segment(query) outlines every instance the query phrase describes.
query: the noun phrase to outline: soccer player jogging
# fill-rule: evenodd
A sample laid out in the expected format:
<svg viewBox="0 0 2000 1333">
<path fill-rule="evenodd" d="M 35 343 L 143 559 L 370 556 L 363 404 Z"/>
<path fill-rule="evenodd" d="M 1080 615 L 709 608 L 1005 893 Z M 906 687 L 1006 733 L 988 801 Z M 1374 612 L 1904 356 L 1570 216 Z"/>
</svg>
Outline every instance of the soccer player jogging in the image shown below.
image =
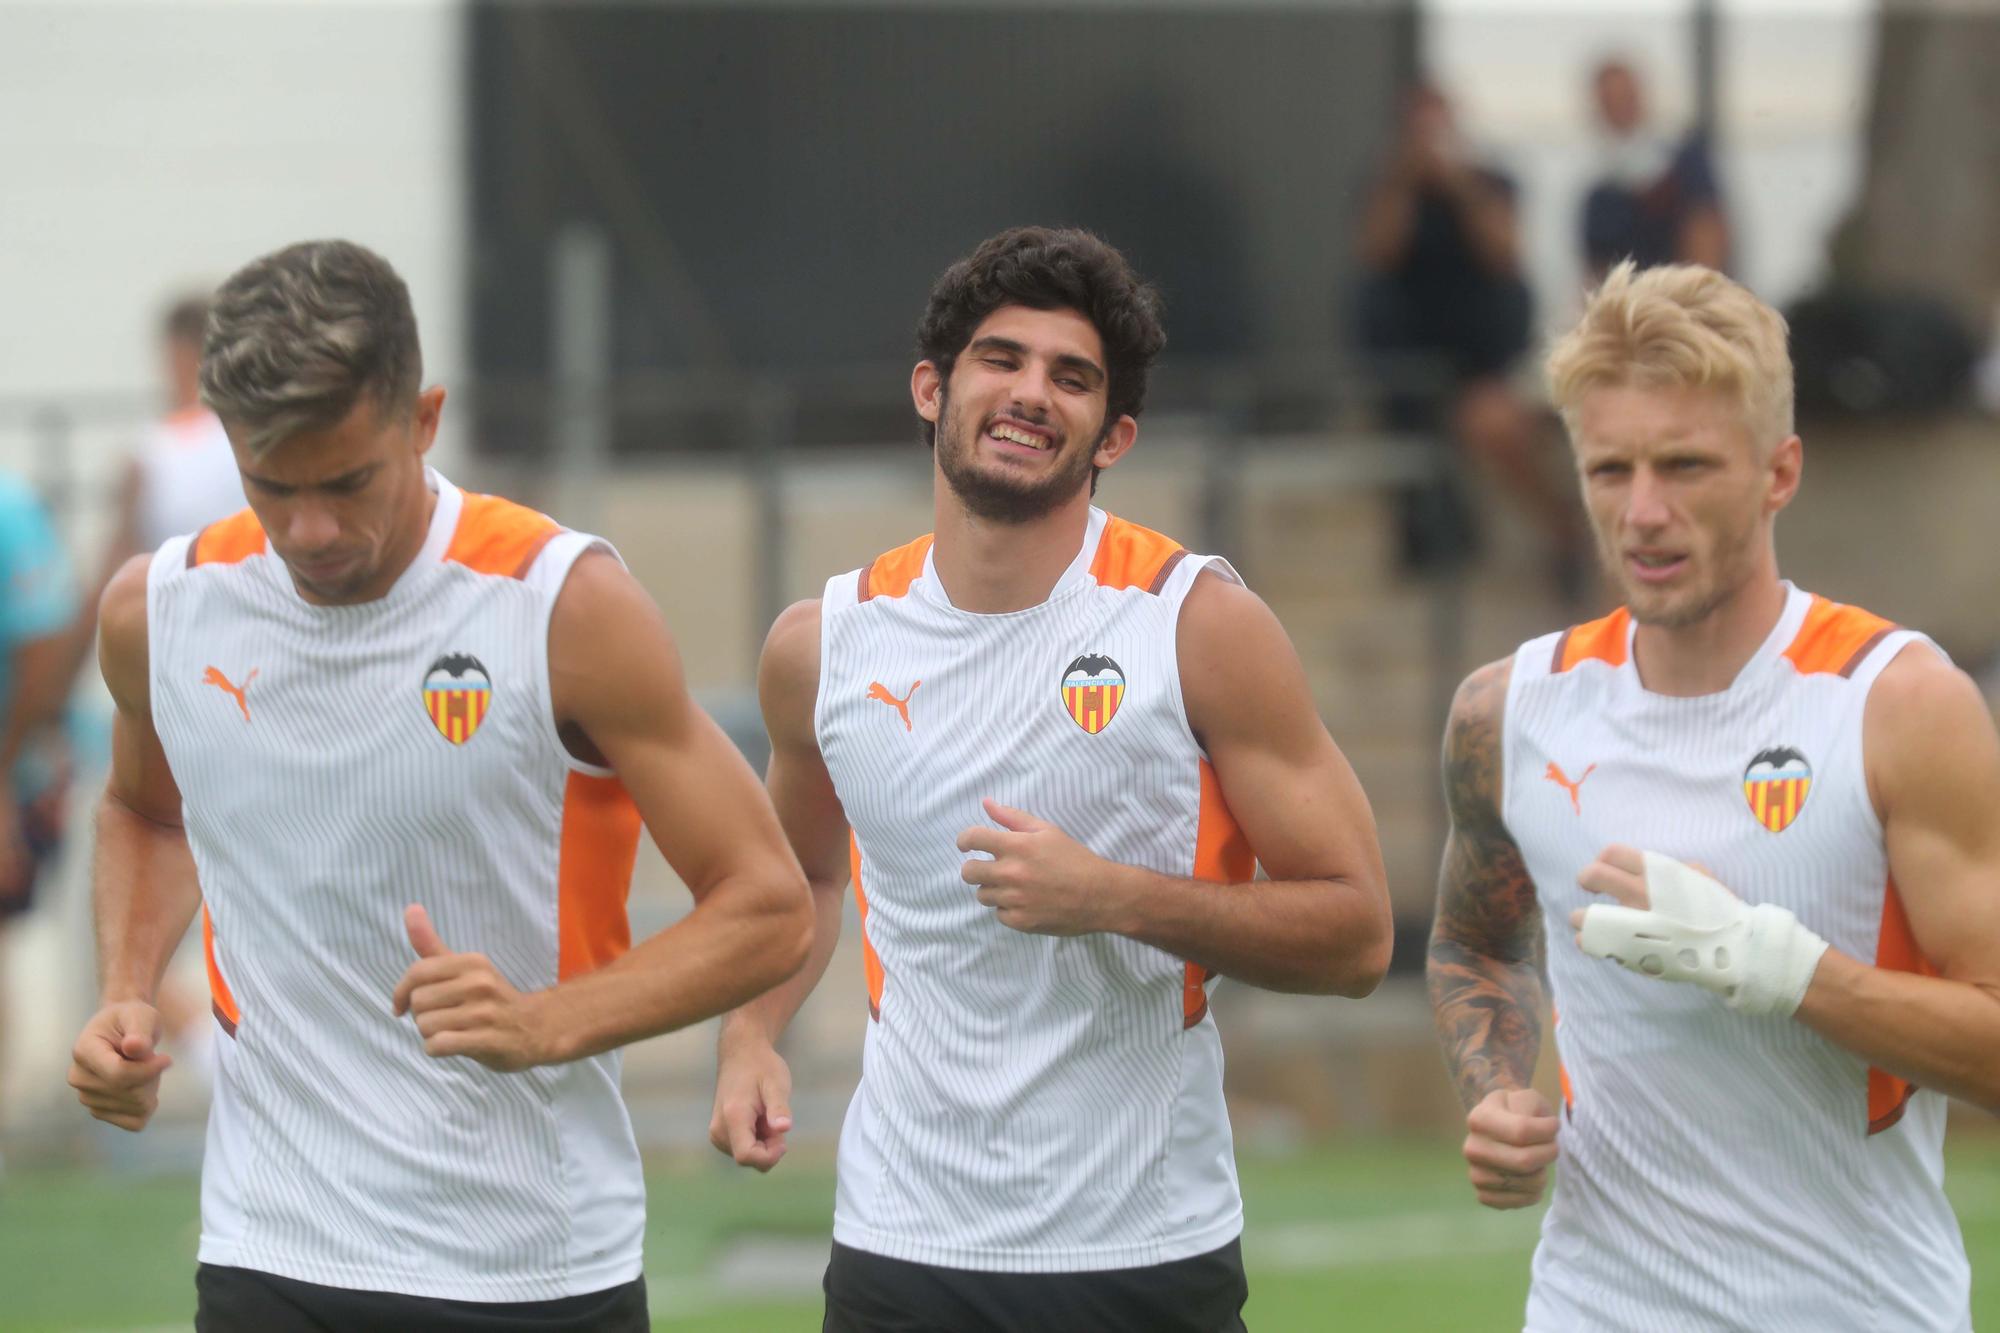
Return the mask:
<svg viewBox="0 0 2000 1333">
<path fill-rule="evenodd" d="M 202 364 L 204 395 L 227 427 L 251 508 L 127 564 L 103 598 L 101 663 L 116 706 L 113 767 L 99 819 L 95 890 L 104 1004 L 77 1040 L 70 1081 L 93 1116 L 135 1131 L 152 1115 L 163 1070 L 153 992 L 172 949 L 200 905 L 220 1047 L 203 1174 L 196 1329 L 624 1330 L 648 1327 L 640 1257 L 644 1201 L 640 1161 L 618 1089 L 618 1046 L 736 1006 L 794 971 L 808 949 L 812 910 L 801 873 L 752 771 L 686 693 L 672 640 L 652 603 L 605 544 L 505 500 L 462 492 L 426 466 L 445 391 L 424 387 L 408 290 L 382 258 L 344 241 L 297 245 L 251 263 L 217 292 Z M 697 905 L 681 922 L 630 949 L 625 900 L 642 822 L 690 888 Z"/>
<path fill-rule="evenodd" d="M 1224 563 L 1092 507 L 1095 478 L 1133 449 L 1149 367 L 1164 341 L 1155 297 L 1114 249 L 1084 232 L 1022 228 L 996 235 L 941 276 L 923 317 L 911 394 L 934 450 L 935 532 L 828 581 L 823 597 L 792 606 L 772 629 L 760 668 L 761 699 L 774 747 L 767 786 L 817 897 L 819 925 L 809 963 L 793 980 L 724 1020 L 712 1141 L 742 1164 L 768 1171 L 785 1153 L 791 1080 L 773 1045 L 833 953 L 849 878 L 861 910 L 868 1024 L 861 1082 L 842 1129 L 825 1329 L 1222 1331 L 1242 1328 L 1241 1215 L 1209 988 L 1218 974 L 1270 989 L 1361 996 L 1376 986 L 1388 962 L 1391 922 L 1373 820 L 1360 787 L 1314 711 L 1300 663 L 1277 620 Z"/>
<path fill-rule="evenodd" d="M 1469 1111 L 1464 1152 L 1477 1198 L 1496 1209 L 1534 1204 L 1560 1154 L 1560 1175 L 1536 1254 L 1526 1319 L 1530 1331 L 1724 1329 L 1808 1333 L 1969 1329 L 1969 1270 L 1958 1227 L 1941 1189 L 1946 1094 L 2000 1108 L 2000 743 L 1979 692 L 1925 637 L 1780 581 L 1772 529 L 1801 482 L 1783 319 L 1721 274 L 1691 265 L 1634 272 L 1614 269 L 1548 362 L 1603 558 L 1627 605 L 1607 618 L 1537 639 L 1468 678 L 1455 700 L 1444 751 L 1452 824 L 1429 959 L 1430 990 L 1447 1058 Z M 1553 1109 L 1528 1086 L 1539 1048 L 1543 962 L 1553 991 L 1564 1103 Z"/>
</svg>

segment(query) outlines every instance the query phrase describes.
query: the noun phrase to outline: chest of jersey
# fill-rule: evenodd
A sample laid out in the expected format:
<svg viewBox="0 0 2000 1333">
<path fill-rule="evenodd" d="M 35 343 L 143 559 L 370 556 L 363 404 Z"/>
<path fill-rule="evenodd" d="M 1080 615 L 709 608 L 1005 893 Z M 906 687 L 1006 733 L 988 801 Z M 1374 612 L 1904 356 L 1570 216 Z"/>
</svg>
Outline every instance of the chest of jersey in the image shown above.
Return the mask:
<svg viewBox="0 0 2000 1333">
<path fill-rule="evenodd" d="M 521 584 L 438 569 L 419 595 L 352 609 L 308 607 L 244 572 L 196 570 L 163 593 L 180 604 L 161 607 L 152 663 L 155 722 L 183 797 L 196 850 L 211 864 L 240 862 L 244 877 L 265 885 L 276 863 L 299 885 L 360 882 L 415 848 L 437 856 L 456 843 L 476 863 L 484 833 L 541 813 L 563 777 L 554 755 L 545 673 L 543 612 Z M 285 848 L 281 862 L 252 867 L 251 860 L 275 847 Z M 237 876 L 211 875 L 218 888 Z"/>
<path fill-rule="evenodd" d="M 1800 676 L 1781 661 L 1764 665 L 1757 679 L 1718 695 L 1681 699 L 1646 693 L 1630 673 L 1587 665 L 1575 673 L 1535 681 L 1514 700 L 1505 796 L 1507 821 L 1537 886 L 1546 918 L 1565 924 L 1571 910 L 1597 900 L 1577 886 L 1576 875 L 1608 845 L 1624 844 L 1702 864 L 1747 901 L 1783 905 L 1845 951 L 1872 958 L 1888 873 L 1879 824 L 1868 793 L 1862 756 L 1861 709 L 1849 682 L 1834 676 Z"/>
<path fill-rule="evenodd" d="M 964 903 L 956 839 L 967 826 L 989 823 L 980 803 L 986 797 L 1055 823 L 1103 857 L 1183 875 L 1199 788 L 1199 751 L 1187 727 L 1177 673 L 1172 610 L 1144 591 L 1091 588 L 1017 616 L 977 617 L 954 614 L 913 600 L 864 605 L 830 623 L 818 716 L 822 752 L 859 843 L 894 893 Z"/>
</svg>

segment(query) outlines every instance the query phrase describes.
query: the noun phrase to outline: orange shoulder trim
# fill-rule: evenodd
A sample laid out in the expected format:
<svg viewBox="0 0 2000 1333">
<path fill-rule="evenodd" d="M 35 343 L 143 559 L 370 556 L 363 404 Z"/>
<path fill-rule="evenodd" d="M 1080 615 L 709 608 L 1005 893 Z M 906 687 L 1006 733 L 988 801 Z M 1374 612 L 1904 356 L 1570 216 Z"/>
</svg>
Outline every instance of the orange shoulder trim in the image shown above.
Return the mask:
<svg viewBox="0 0 2000 1333">
<path fill-rule="evenodd" d="M 262 553 L 267 549 L 266 535 L 253 511 L 246 508 L 231 516 L 213 523 L 202 529 L 188 547 L 187 564 L 189 568 L 205 564 L 232 564 Z"/>
<path fill-rule="evenodd" d="M 1784 654 L 1801 674 L 1834 673 L 1844 677 L 1851 676 L 1882 639 L 1899 626 L 1859 608 L 1835 603 L 1815 594 L 1802 626 Z"/>
<path fill-rule="evenodd" d="M 500 497 L 464 492 L 459 520 L 444 559 L 465 565 L 478 573 L 523 578 L 545 545 L 563 529 L 544 514 Z"/>
<path fill-rule="evenodd" d="M 1090 568 L 1091 575 L 1102 586 L 1116 590 L 1137 587 L 1157 595 L 1170 575 L 1188 553 L 1179 543 L 1163 535 L 1112 515 L 1108 520 Z"/>
<path fill-rule="evenodd" d="M 920 573 L 933 541 L 932 534 L 926 534 L 904 545 L 876 557 L 859 573 L 858 600 L 865 602 L 877 596 L 895 598 L 905 596 Z"/>
<path fill-rule="evenodd" d="M 1622 607 L 1606 617 L 1567 629 L 1556 644 L 1550 671 L 1555 674 L 1568 671 L 1586 660 L 1600 660 L 1612 666 L 1621 666 L 1627 661 L 1630 621 L 1629 610 Z"/>
</svg>

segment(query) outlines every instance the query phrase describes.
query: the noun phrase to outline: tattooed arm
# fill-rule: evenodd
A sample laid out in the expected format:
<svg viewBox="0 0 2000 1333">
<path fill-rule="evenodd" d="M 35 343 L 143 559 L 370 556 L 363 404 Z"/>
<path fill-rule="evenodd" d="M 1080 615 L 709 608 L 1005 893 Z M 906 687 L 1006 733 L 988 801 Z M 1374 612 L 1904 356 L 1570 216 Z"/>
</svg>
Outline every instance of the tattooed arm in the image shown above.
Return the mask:
<svg viewBox="0 0 2000 1333">
<path fill-rule="evenodd" d="M 1542 929 L 1535 888 L 1500 814 L 1502 775 L 1501 726 L 1511 666 L 1511 658 L 1483 667 L 1465 680 L 1454 699 L 1444 744 L 1444 781 L 1451 820 L 1427 965 L 1429 993 L 1448 1068 L 1468 1113 L 1464 1150 L 1478 1200 L 1495 1208 L 1519 1208 L 1538 1201 L 1556 1153 L 1557 1118 L 1544 1099 L 1529 1088 L 1541 1041 Z"/>
</svg>

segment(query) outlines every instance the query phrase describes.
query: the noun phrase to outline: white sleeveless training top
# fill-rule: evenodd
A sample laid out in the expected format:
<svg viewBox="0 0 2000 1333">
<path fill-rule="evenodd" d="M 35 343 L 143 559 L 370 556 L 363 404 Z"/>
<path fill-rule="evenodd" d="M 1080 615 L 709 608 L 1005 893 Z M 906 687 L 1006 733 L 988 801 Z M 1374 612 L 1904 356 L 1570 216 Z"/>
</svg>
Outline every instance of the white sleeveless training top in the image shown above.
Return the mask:
<svg viewBox="0 0 2000 1333">
<path fill-rule="evenodd" d="M 1699 987 L 1663 984 L 1580 952 L 1568 916 L 1593 900 L 1575 878 L 1607 843 L 1623 843 L 1701 863 L 1747 902 L 1782 905 L 1841 952 L 1880 967 L 1925 972 L 1894 883 L 1863 770 L 1863 711 L 1872 682 L 1905 646 L 1929 639 L 1789 586 L 1778 625 L 1726 691 L 1698 697 L 1669 697 L 1644 690 L 1633 663 L 1628 612 L 1524 644 L 1514 657 L 1504 725 L 1504 817 L 1537 887 L 1544 922 L 1565 1100 L 1556 1183 L 1534 1263 L 1526 1326 L 1534 1332 L 1740 1330 L 1744 1333 L 1958 1333 L 1969 1328 L 1969 1269 L 1958 1226 L 1941 1188 L 1946 1099 L 1877 1070 L 1793 1019 L 1744 1017 Z"/>
<path fill-rule="evenodd" d="M 557 735 L 547 671 L 550 613 L 574 560 L 599 542 L 501 498 L 467 494 L 433 475 L 436 505 L 423 551 L 382 599 L 327 608 L 304 602 L 249 511 L 163 545 L 149 568 L 148 619 L 153 719 L 184 800 L 185 827 L 200 877 L 219 1055 L 203 1173 L 200 1260 L 346 1288 L 481 1301 L 536 1301 L 602 1290 L 638 1276 L 644 1205 L 640 1160 L 619 1091 L 616 1053 L 515 1073 L 494 1072 L 466 1057 L 428 1057 L 411 1018 L 391 1016 L 391 992 L 415 958 L 402 921 L 406 904 L 424 904 L 448 949 L 483 952 L 523 992 L 543 988 L 616 957 L 629 941 L 625 904 L 641 821 L 615 776 L 571 758 Z"/>
<path fill-rule="evenodd" d="M 1050 821 L 1103 857 L 1172 875 L 1243 883 L 1255 864 L 1187 721 L 1175 645 L 1181 603 L 1204 567 L 1235 577 L 1226 564 L 1093 508 L 1081 549 L 1044 603 L 1015 613 L 978 615 L 954 608 L 936 576 L 927 536 L 828 582 L 822 605 L 818 741 L 852 830 L 856 897 L 861 907 L 869 1023 L 860 1082 L 841 1133 L 834 1239 L 889 1258 L 964 1269 L 1025 1272 L 1096 1270 L 1162 1264 L 1222 1247 L 1241 1232 L 1241 1209 L 1222 1087 L 1222 1055 L 1203 970 L 1138 941 L 1103 933 L 1060 939 L 1004 927 L 960 877 L 959 833 L 985 820 L 982 796 Z"/>
</svg>

